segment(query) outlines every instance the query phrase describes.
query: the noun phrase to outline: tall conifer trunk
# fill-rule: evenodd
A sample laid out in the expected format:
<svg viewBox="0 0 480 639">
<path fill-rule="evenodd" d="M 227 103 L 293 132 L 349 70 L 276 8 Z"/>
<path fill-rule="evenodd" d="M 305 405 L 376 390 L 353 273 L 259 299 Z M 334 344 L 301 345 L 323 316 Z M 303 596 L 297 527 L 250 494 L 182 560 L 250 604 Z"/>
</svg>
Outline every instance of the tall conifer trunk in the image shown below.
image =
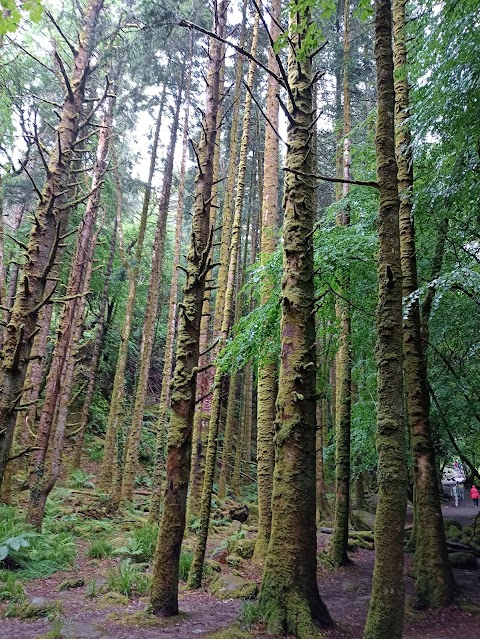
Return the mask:
<svg viewBox="0 0 480 639">
<path fill-rule="evenodd" d="M 219 73 L 223 60 L 223 48 L 212 37 L 209 42 L 209 60 L 206 83 L 206 105 L 199 145 L 197 151 L 198 161 L 191 243 L 187 258 L 187 270 L 183 302 L 180 306 L 176 365 L 172 385 L 171 401 L 172 411 L 167 447 L 166 480 L 162 515 L 154 560 L 151 593 L 151 604 L 154 614 L 161 616 L 171 616 L 178 614 L 178 587 L 180 550 L 185 528 L 186 506 L 191 453 L 191 443 L 195 401 L 196 378 L 199 355 L 199 337 L 205 282 L 211 267 L 210 251 L 213 231 L 210 227 L 210 209 L 213 178 L 213 165 L 217 127 L 217 114 L 219 103 Z M 224 37 L 226 27 L 228 0 L 221 0 L 214 17 L 214 31 Z"/>
<path fill-rule="evenodd" d="M 78 433 L 76 437 L 72 465 L 73 469 L 81 467 L 81 458 L 83 451 L 84 440 L 90 415 L 90 409 L 94 394 L 98 368 L 100 361 L 101 350 L 106 330 L 106 317 L 111 275 L 112 273 L 117 241 L 117 218 L 115 218 L 107 266 L 105 273 L 105 278 L 95 334 L 88 375 L 88 382 L 83 401 L 78 428 Z"/>
<path fill-rule="evenodd" d="M 311 25 L 311 16 L 307 7 L 301 13 L 291 8 L 289 18 L 288 78 L 290 90 L 288 106 L 289 114 L 285 177 L 283 267 L 281 302 L 281 349 L 276 421 L 275 456 L 272 503 L 272 525 L 259 602 L 265 614 L 268 630 L 274 633 L 287 633 L 305 639 L 317 635 L 317 624 L 330 625 L 331 619 L 319 593 L 317 582 L 315 507 L 315 456 L 316 420 L 315 410 L 316 378 L 313 241 L 314 215 L 314 183 L 308 175 L 312 174 L 313 82 L 310 50 L 298 60 L 297 56 L 302 40 L 299 25 Z"/>
<path fill-rule="evenodd" d="M 128 500 L 132 499 L 138 460 L 138 453 L 143 423 L 143 415 L 147 394 L 148 378 L 152 356 L 156 321 L 159 303 L 161 271 L 164 253 L 166 225 L 172 184 L 174 156 L 179 124 L 180 110 L 182 101 L 185 72 L 185 65 L 183 65 L 178 93 L 176 99 L 174 115 L 171 127 L 170 140 L 164 167 L 163 185 L 158 210 L 158 218 L 153 250 L 150 279 L 146 303 L 146 310 L 139 356 L 140 361 L 139 365 L 138 378 L 131 425 L 127 438 L 125 449 L 125 465 L 121 490 L 122 498 Z"/>
<path fill-rule="evenodd" d="M 419 301 L 415 298 L 410 304 L 404 323 L 403 341 L 404 349 L 404 369 L 407 398 L 407 409 L 412 456 L 414 461 L 415 537 L 415 563 L 416 579 L 414 602 L 417 607 L 434 607 L 446 605 L 452 601 L 454 581 L 449 561 L 439 495 L 435 457 L 429 412 L 429 399 L 426 364 L 422 344 Z M 409 115 L 409 91 L 407 69 L 405 0 L 393 0 L 395 95 L 396 102 L 395 117 L 400 206 L 400 243 L 403 279 L 403 297 L 408 298 L 418 287 L 413 215 L 413 159 L 411 149 L 411 135 L 407 119 Z"/>
<path fill-rule="evenodd" d="M 260 563 L 266 557 L 271 527 L 271 503 L 274 463 L 274 429 L 278 363 L 265 356 L 258 364 L 257 403 L 257 471 L 259 515 L 258 522 L 258 534 L 254 552 L 254 559 Z M 266 114 L 269 121 L 265 125 L 263 192 L 261 218 L 261 258 L 264 263 L 274 252 L 277 244 L 278 220 L 279 152 L 277 135 L 279 115 L 279 107 L 277 98 L 278 84 L 270 74 L 267 81 L 267 93 Z M 281 12 L 281 0 L 272 0 L 270 7 L 271 16 L 270 31 L 274 41 L 278 37 Z M 261 303 L 265 304 L 269 299 L 271 292 L 270 284 L 266 282 L 262 284 Z M 268 61 L 269 69 L 276 73 L 278 69 L 274 51 L 270 48 Z"/>
<path fill-rule="evenodd" d="M 214 381 L 211 413 L 209 425 L 205 472 L 200 511 L 200 528 L 197 535 L 197 544 L 188 581 L 189 586 L 193 588 L 200 587 L 207 541 L 211 507 L 211 501 L 215 470 L 223 384 L 226 376 L 217 367 Z M 223 317 L 220 334 L 220 345 L 225 345 L 233 317 L 235 280 L 236 280 L 238 255 L 239 251 L 241 218 L 245 185 L 246 166 L 252 97 L 248 90 L 245 99 L 242 133 L 235 200 L 235 207 L 230 246 L 228 274 L 223 309 Z M 251 49 L 251 55 L 255 56 L 258 39 L 258 32 L 259 18 L 256 14 L 253 30 Z M 247 85 L 252 91 L 255 69 L 255 63 L 251 60 L 247 80 Z"/>
<path fill-rule="evenodd" d="M 404 527 L 407 496 L 407 475 L 405 441 L 405 423 L 403 385 L 402 320 L 402 275 L 400 257 L 398 181 L 395 155 L 394 122 L 395 103 L 393 77 L 392 28 L 392 11 L 391 0 L 375 0 L 375 54 L 377 69 L 378 106 L 377 110 L 376 149 L 377 176 L 379 188 L 378 232 L 379 236 L 378 269 L 377 337 L 376 348 L 378 400 L 376 444 L 379 456 L 377 471 L 379 497 L 376 514 L 375 535 L 375 562 L 370 603 L 363 639 L 400 639 L 402 635 L 404 611 Z"/>
<path fill-rule="evenodd" d="M 336 359 L 336 397 L 337 411 L 335 459 L 336 487 L 334 529 L 331 548 L 331 558 L 336 565 L 346 565 L 349 561 L 347 550 L 348 542 L 350 499 L 350 448 L 352 385 L 351 332 L 351 315 L 348 301 L 349 297 L 349 278 L 343 275 L 341 279 L 342 299 L 336 301 L 336 313 L 340 328 L 340 344 Z M 350 138 L 351 122 L 349 75 L 350 52 L 349 29 L 350 0 L 345 0 L 344 7 L 343 88 L 343 179 L 351 180 Z M 342 209 L 337 215 L 337 225 L 347 226 L 351 223 L 349 205 L 344 203 Z M 344 182 L 341 194 L 342 199 L 348 195 L 349 184 Z"/>
<path fill-rule="evenodd" d="M 41 528 L 47 496 L 54 486 L 59 475 L 67 417 L 68 406 L 72 388 L 76 353 L 80 340 L 83 323 L 85 305 L 90 283 L 96 239 L 94 228 L 98 211 L 102 181 L 106 169 L 108 148 L 113 116 L 113 100 L 111 98 L 100 129 L 97 154 L 92 178 L 91 191 L 77 239 L 76 249 L 66 293 L 67 300 L 64 304 L 59 324 L 58 332 L 45 391 L 45 398 L 39 422 L 35 444 L 38 449 L 32 459 L 30 471 L 30 499 L 27 520 L 37 528 Z"/>
<path fill-rule="evenodd" d="M 103 5 L 103 0 L 90 0 L 85 12 L 83 27 L 79 37 L 79 44 L 74 55 L 73 66 L 60 116 L 55 144 L 49 159 L 46 179 L 39 202 L 34 215 L 34 222 L 30 234 L 21 281 L 18 286 L 0 357 L 0 386 L 2 390 L 0 401 L 0 483 L 3 477 L 12 441 L 16 417 L 16 407 L 22 393 L 33 339 L 36 329 L 38 314 L 45 302 L 45 288 L 55 259 L 60 237 L 59 230 L 68 216 L 71 203 L 66 200 L 67 187 L 73 150 L 78 134 L 85 89 L 93 43 L 93 37 L 99 14 Z"/>
<path fill-rule="evenodd" d="M 176 225 L 171 284 L 168 308 L 167 330 L 161 390 L 157 423 L 157 431 L 155 461 L 152 484 L 152 495 L 150 503 L 149 521 L 158 523 L 160 514 L 161 490 L 165 456 L 165 445 L 167 437 L 168 411 L 170 407 L 170 388 L 174 355 L 174 341 L 177 323 L 179 269 L 183 221 L 183 214 L 185 190 L 185 180 L 188 145 L 193 49 L 193 35 L 191 35 L 190 44 L 190 54 L 187 85 L 185 98 L 182 147 L 182 153 L 178 191 L 178 198 L 176 216 Z"/>
<path fill-rule="evenodd" d="M 218 339 L 221 326 L 229 260 L 228 254 L 230 243 L 233 215 L 235 181 L 237 172 L 238 136 L 239 114 L 242 84 L 243 57 L 239 54 L 236 60 L 234 93 L 233 97 L 228 170 L 223 209 L 219 259 L 220 264 L 217 277 L 217 287 L 212 334 L 213 344 Z M 197 395 L 200 400 L 195 412 L 192 452 L 190 492 L 188 506 L 189 515 L 199 514 L 203 487 L 206 450 L 208 441 L 208 428 L 212 407 L 212 396 L 215 370 L 212 366 L 199 374 L 197 382 Z M 210 295 L 206 295 L 202 312 L 201 343 L 200 352 L 208 351 L 208 345 L 211 305 Z M 200 367 L 204 367 L 218 355 L 218 346 L 214 345 L 208 354 L 200 357 Z M 243 2 L 242 25 L 238 44 L 243 47 L 246 33 L 246 0 Z M 217 140 L 217 150 L 220 145 Z"/>
<path fill-rule="evenodd" d="M 138 277 L 143 250 L 147 218 L 156 163 L 160 131 L 166 95 L 166 84 L 164 84 L 156 124 L 151 154 L 148 178 L 144 196 L 137 241 L 132 266 L 128 262 L 126 256 L 122 255 L 128 278 L 128 292 L 124 319 L 118 353 L 106 434 L 104 444 L 103 457 L 99 481 L 100 486 L 106 490 L 111 490 L 113 479 L 117 476 L 116 449 L 119 429 L 123 427 L 124 413 L 125 372 L 128 354 L 128 347 L 134 310 Z"/>
</svg>

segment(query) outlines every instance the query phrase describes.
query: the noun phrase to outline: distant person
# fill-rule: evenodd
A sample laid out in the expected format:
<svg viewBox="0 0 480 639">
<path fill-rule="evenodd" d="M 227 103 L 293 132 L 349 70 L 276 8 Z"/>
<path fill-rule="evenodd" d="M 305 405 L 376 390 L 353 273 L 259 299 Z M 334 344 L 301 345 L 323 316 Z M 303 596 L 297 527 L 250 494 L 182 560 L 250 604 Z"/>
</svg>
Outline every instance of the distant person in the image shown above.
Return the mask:
<svg viewBox="0 0 480 639">
<path fill-rule="evenodd" d="M 463 503 L 464 499 L 465 493 L 464 483 L 462 482 L 457 482 L 458 492 L 459 498 Z"/>
<path fill-rule="evenodd" d="M 475 507 L 478 508 L 479 506 L 479 502 L 480 494 L 478 490 L 475 485 L 472 485 L 472 487 L 470 490 L 470 496 L 472 499 Z"/>
<path fill-rule="evenodd" d="M 458 486 L 458 482 L 453 485 L 451 490 L 451 494 L 454 498 L 455 503 L 455 507 L 458 507 L 458 501 L 459 495 Z"/>
</svg>

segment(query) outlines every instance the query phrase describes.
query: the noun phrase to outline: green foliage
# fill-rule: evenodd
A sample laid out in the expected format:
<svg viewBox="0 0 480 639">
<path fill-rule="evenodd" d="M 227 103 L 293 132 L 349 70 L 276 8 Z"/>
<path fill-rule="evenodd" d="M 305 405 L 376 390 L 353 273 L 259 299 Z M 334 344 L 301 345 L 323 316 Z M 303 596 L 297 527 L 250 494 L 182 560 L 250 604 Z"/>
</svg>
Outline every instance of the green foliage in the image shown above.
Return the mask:
<svg viewBox="0 0 480 639">
<path fill-rule="evenodd" d="M 194 556 L 192 551 L 187 550 L 182 550 L 180 554 L 179 565 L 179 578 L 183 581 L 187 581 L 191 566 L 192 565 Z"/>
<path fill-rule="evenodd" d="M 35 23 L 41 20 L 43 13 L 43 7 L 40 0 L 24 0 L 21 4 L 13 0 L 0 0 L 0 5 L 2 10 L 0 13 L 0 36 L 17 31 L 22 18 L 22 13 L 27 12 L 30 20 Z"/>
<path fill-rule="evenodd" d="M 132 564 L 130 559 L 126 559 L 121 561 L 120 565 L 116 569 L 110 570 L 107 576 L 107 586 L 110 591 L 117 592 L 126 596 L 130 597 L 135 594 L 140 595 L 145 595 L 148 591 L 150 581 L 148 576 L 144 573 L 136 566 Z"/>
<path fill-rule="evenodd" d="M 114 554 L 118 554 L 129 555 L 135 562 L 143 562 L 150 561 L 153 557 L 155 550 L 158 534 L 158 524 L 149 524 L 147 523 L 138 528 L 133 531 L 133 535 L 128 540 L 125 546 L 117 549 Z"/>
<path fill-rule="evenodd" d="M 109 540 L 100 538 L 100 539 L 93 541 L 89 548 L 87 552 L 87 556 L 91 558 L 103 558 L 112 556 L 114 552 L 114 547 Z"/>
<path fill-rule="evenodd" d="M 33 578 L 48 575 L 70 565 L 76 555 L 76 546 L 70 534 L 66 532 L 57 533 L 46 530 L 42 533 L 35 532 L 16 511 L 13 507 L 0 505 L 0 552 L 3 557 L 0 564 L 10 569 L 18 570 L 18 574 L 26 578 Z"/>
<path fill-rule="evenodd" d="M 79 489 L 85 488 L 88 489 L 93 489 L 95 486 L 92 480 L 95 477 L 82 469 L 78 468 L 71 471 L 69 479 L 69 484 L 72 488 Z"/>
<path fill-rule="evenodd" d="M 57 601 L 36 605 L 29 602 L 27 598 L 18 602 L 9 602 L 4 612 L 5 618 L 14 617 L 24 620 L 46 618 L 50 621 L 54 621 L 60 618 L 63 613 L 63 607 L 61 602 Z"/>
<path fill-rule="evenodd" d="M 2 570 L 0 573 L 0 601 L 11 601 L 17 603 L 23 601 L 26 597 L 25 591 L 22 583 L 15 574 L 6 570 Z"/>
</svg>

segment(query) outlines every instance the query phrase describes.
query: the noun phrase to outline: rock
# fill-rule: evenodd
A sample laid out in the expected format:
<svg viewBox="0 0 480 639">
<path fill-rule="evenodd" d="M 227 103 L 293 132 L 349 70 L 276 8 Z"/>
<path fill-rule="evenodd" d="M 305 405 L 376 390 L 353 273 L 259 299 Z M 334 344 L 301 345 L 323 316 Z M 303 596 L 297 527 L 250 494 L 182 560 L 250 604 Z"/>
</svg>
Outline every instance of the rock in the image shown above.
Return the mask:
<svg viewBox="0 0 480 639">
<path fill-rule="evenodd" d="M 447 539 L 451 540 L 452 541 L 459 541 L 462 539 L 462 535 L 461 530 L 456 527 L 453 522 L 448 524 L 450 525 L 445 525 L 445 532 Z"/>
<path fill-rule="evenodd" d="M 449 560 L 452 567 L 468 569 L 478 569 L 478 562 L 477 558 L 473 554 L 466 552 L 453 552 L 449 554 Z"/>
<path fill-rule="evenodd" d="M 82 622 L 72 622 L 62 625 L 61 632 L 62 639 L 100 639 L 103 633 L 94 624 Z"/>
<path fill-rule="evenodd" d="M 83 578 L 78 578 L 80 579 L 72 580 L 67 580 L 63 581 L 58 587 L 57 589 L 60 593 L 62 591 L 74 589 L 84 586 L 85 583 Z"/>
<path fill-rule="evenodd" d="M 243 561 L 242 557 L 234 553 L 230 554 L 226 557 L 226 563 L 230 566 L 234 567 L 239 566 L 242 562 Z"/>
<path fill-rule="evenodd" d="M 444 526 L 445 528 L 450 527 L 452 526 L 456 528 L 460 531 L 462 530 L 462 526 L 461 523 L 455 520 L 448 519 L 444 519 Z"/>
<path fill-rule="evenodd" d="M 229 574 L 222 574 L 210 585 L 210 589 L 213 595 L 222 600 L 231 599 L 252 599 L 256 597 L 258 590 L 256 582 L 251 580 L 248 580 L 238 576 Z"/>
<path fill-rule="evenodd" d="M 204 563 L 205 567 L 203 572 L 212 572 L 217 573 L 221 572 L 221 563 L 213 559 L 206 559 Z"/>
<path fill-rule="evenodd" d="M 357 510 L 353 510 L 351 514 L 351 520 L 354 526 L 357 530 L 364 531 L 373 531 L 375 523 L 375 515 L 367 511 Z"/>
<path fill-rule="evenodd" d="M 228 542 L 228 549 L 229 553 L 237 555 L 242 558 L 247 559 L 252 558 L 256 542 L 256 539 L 241 539 Z M 227 560 L 228 563 L 228 557 Z"/>
<path fill-rule="evenodd" d="M 127 606 L 129 602 L 128 597 L 122 594 L 115 592 L 107 592 L 98 599 L 98 604 L 106 606 Z"/>
<path fill-rule="evenodd" d="M 52 602 L 48 598 L 39 596 L 35 597 L 33 597 L 30 602 L 32 606 L 43 607 L 49 606 L 48 605 Z"/>
</svg>

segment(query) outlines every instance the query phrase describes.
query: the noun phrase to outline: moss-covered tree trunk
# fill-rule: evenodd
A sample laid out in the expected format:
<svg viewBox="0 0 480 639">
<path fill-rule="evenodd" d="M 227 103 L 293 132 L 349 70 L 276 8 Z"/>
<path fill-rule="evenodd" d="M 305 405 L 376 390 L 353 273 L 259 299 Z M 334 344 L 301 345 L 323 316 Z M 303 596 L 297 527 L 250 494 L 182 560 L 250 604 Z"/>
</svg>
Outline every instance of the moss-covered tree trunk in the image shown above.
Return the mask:
<svg viewBox="0 0 480 639">
<path fill-rule="evenodd" d="M 116 468 L 117 456 L 116 448 L 119 429 L 123 427 L 124 413 L 125 372 L 128 354 L 128 349 L 134 310 L 138 277 L 142 255 L 147 220 L 158 149 L 159 137 L 165 102 L 166 92 L 166 84 L 164 84 L 155 129 L 150 159 L 149 172 L 143 201 L 138 234 L 133 260 L 130 266 L 121 245 L 122 256 L 128 279 L 128 291 L 124 318 L 120 340 L 108 419 L 103 451 L 103 457 L 99 480 L 99 485 L 106 490 L 111 490 L 114 478 L 117 474 Z M 121 230 L 121 222 L 119 217 L 119 231 Z M 120 217 L 122 211 L 117 211 Z M 121 189 L 118 183 L 116 188 Z"/>
<path fill-rule="evenodd" d="M 378 399 L 376 445 L 379 457 L 377 471 L 379 495 L 376 513 L 375 536 L 375 562 L 369 611 L 363 639 L 400 639 L 402 635 L 404 611 L 404 527 L 407 492 L 407 475 L 405 441 L 405 423 L 403 385 L 402 320 L 402 276 L 400 258 L 398 181 L 395 155 L 394 122 L 395 104 L 393 78 L 392 21 L 391 0 L 375 0 L 375 50 L 378 100 L 375 144 L 379 195 L 378 231 L 379 235 L 378 266 L 378 297 L 376 327 L 377 335 L 376 350 Z"/>
<path fill-rule="evenodd" d="M 453 598 L 454 579 L 448 557 L 439 493 L 434 449 L 429 412 L 429 400 L 426 365 L 422 344 L 419 301 L 415 298 L 410 304 L 404 323 L 403 341 L 404 349 L 404 372 L 407 396 L 407 410 L 412 456 L 414 461 L 415 537 L 415 562 L 416 582 L 413 601 L 417 607 L 436 607 L 449 604 Z M 403 279 L 403 297 L 408 298 L 418 287 L 413 211 L 413 159 L 411 149 L 411 134 L 407 119 L 409 115 L 409 90 L 407 69 L 405 0 L 393 0 L 396 144 L 398 169 L 398 184 L 400 200 L 400 243 Z"/>
<path fill-rule="evenodd" d="M 217 126 L 217 114 L 219 103 L 219 72 L 223 63 L 222 48 L 212 37 L 209 42 L 209 60 L 206 82 L 206 105 L 200 140 L 197 151 L 198 161 L 191 243 L 187 258 L 187 270 L 183 302 L 180 306 L 176 365 L 172 385 L 171 401 L 172 411 L 167 448 L 166 481 L 161 522 L 154 560 L 151 593 L 151 604 L 154 614 L 161 616 L 171 616 L 178 613 L 178 583 L 180 550 L 185 527 L 187 495 L 191 456 L 191 445 L 195 400 L 196 377 L 199 354 L 200 326 L 205 284 L 211 265 L 210 253 L 212 234 L 210 227 L 210 209 L 213 178 L 213 165 Z M 214 31 L 221 36 L 225 34 L 228 0 L 224 0 L 218 5 L 214 20 Z"/>
<path fill-rule="evenodd" d="M 146 310 L 139 356 L 139 369 L 131 424 L 127 437 L 125 448 L 125 465 L 121 490 L 122 499 L 128 500 L 132 499 L 138 460 L 138 453 L 143 423 L 143 415 L 147 394 L 148 379 L 153 350 L 156 323 L 159 301 L 161 272 L 164 252 L 166 227 L 173 175 L 173 167 L 175 151 L 183 93 L 185 72 L 185 64 L 183 64 L 170 133 L 170 139 L 163 171 L 163 184 L 158 209 L 158 217 L 153 249 L 150 277 L 146 303 Z"/>
<path fill-rule="evenodd" d="M 242 86 L 243 56 L 237 55 L 235 70 L 235 84 L 233 98 L 229 145 L 229 156 L 227 178 L 223 208 L 219 258 L 219 265 L 212 332 L 213 348 L 208 350 L 210 318 L 212 307 L 210 295 L 205 295 L 201 335 L 201 353 L 209 350 L 208 354 L 200 357 L 200 366 L 203 368 L 218 355 L 218 344 L 214 344 L 218 339 L 221 326 L 228 270 L 229 257 L 228 253 L 229 249 L 233 222 L 234 193 L 237 170 L 239 112 Z M 197 396 L 199 400 L 195 413 L 192 451 L 191 480 L 188 507 L 189 516 L 193 516 L 199 514 L 203 487 L 206 452 L 208 440 L 208 430 L 212 406 L 212 398 L 215 370 L 212 366 L 198 375 Z M 242 25 L 238 45 L 244 47 L 246 28 L 246 0 L 243 1 Z M 218 142 L 216 149 L 221 149 Z M 223 70 L 221 80 L 223 87 Z M 220 176 L 216 175 L 215 180 Z"/>
<path fill-rule="evenodd" d="M 172 376 L 172 369 L 174 358 L 174 340 L 176 331 L 178 311 L 178 291 L 181 244 L 182 237 L 186 166 L 188 147 L 191 87 L 192 73 L 193 35 L 190 40 L 189 68 L 187 74 L 188 78 L 185 96 L 182 144 L 182 152 L 178 190 L 178 197 L 176 213 L 176 223 L 172 271 L 172 278 L 169 299 L 164 361 L 157 427 L 155 462 L 152 483 L 152 495 L 150 503 L 149 521 L 158 523 L 160 516 L 161 491 L 165 460 L 165 448 L 168 419 L 168 411 L 170 407 L 170 387 Z"/>
<path fill-rule="evenodd" d="M 222 389 L 224 382 L 224 375 L 218 367 L 215 372 L 212 401 L 212 406 L 209 424 L 204 480 L 200 510 L 200 527 L 197 537 L 197 543 L 189 576 L 188 583 L 191 588 L 200 588 L 207 542 L 211 508 L 211 501 L 215 471 L 222 396 Z M 238 175 L 236 184 L 235 205 L 229 253 L 229 263 L 223 307 L 223 317 L 219 339 L 220 346 L 226 343 L 233 317 L 234 301 L 234 295 L 240 240 L 240 232 L 244 193 L 251 107 L 252 101 L 251 94 L 248 90 L 245 97 Z M 258 31 L 259 19 L 256 14 L 253 30 L 251 49 L 251 55 L 255 56 L 258 39 Z M 246 85 L 252 90 L 255 71 L 255 63 L 250 61 Z"/>
<path fill-rule="evenodd" d="M 76 436 L 72 464 L 73 469 L 81 467 L 81 459 L 83 452 L 85 436 L 90 416 L 90 410 L 97 380 L 97 373 L 100 361 L 102 345 L 105 337 L 106 329 L 107 309 L 111 277 L 117 242 L 117 218 L 115 217 L 107 265 L 105 272 L 105 277 L 100 306 L 98 313 L 98 318 L 91 355 L 87 387 L 84 395 L 83 400 L 78 427 L 78 432 Z"/>
<path fill-rule="evenodd" d="M 108 108 L 101 124 L 96 158 L 93 173 L 90 193 L 77 239 L 76 248 L 61 316 L 51 364 L 45 390 L 45 397 L 41 415 L 39 420 L 35 445 L 37 449 L 32 457 L 30 471 L 30 499 L 28 509 L 27 520 L 37 528 L 41 528 L 47 496 L 54 486 L 59 475 L 67 418 L 68 407 L 72 389 L 75 361 L 82 330 L 86 297 L 89 289 L 93 262 L 93 257 L 97 236 L 93 233 L 99 207 L 100 193 L 106 168 L 109 142 L 113 118 L 113 99 L 110 99 Z"/>
<path fill-rule="evenodd" d="M 283 266 L 281 302 L 281 349 L 276 421 L 275 449 L 276 453 L 272 500 L 272 527 L 259 601 L 265 615 L 268 630 L 274 633 L 287 633 L 305 639 L 316 635 L 319 624 L 329 625 L 332 621 L 319 593 L 317 582 L 315 507 L 315 457 L 316 420 L 315 409 L 316 352 L 315 345 L 313 239 L 314 215 L 314 183 L 307 175 L 312 173 L 313 160 L 311 131 L 313 126 L 312 65 L 308 49 L 300 60 L 297 56 L 302 40 L 298 27 L 301 23 L 308 26 L 312 20 L 308 9 L 301 15 L 291 8 L 289 19 L 288 79 L 290 88 L 288 108 L 289 114 L 285 177 Z"/>
<path fill-rule="evenodd" d="M 348 542 L 350 499 L 350 447 L 352 388 L 351 317 L 349 302 L 349 277 L 340 275 L 341 281 L 341 298 L 336 301 L 336 313 L 340 328 L 340 344 L 336 359 L 336 419 L 335 473 L 336 479 L 334 528 L 331 545 L 331 559 L 338 566 L 349 563 L 347 548 Z M 344 180 L 351 180 L 350 134 L 351 126 L 349 73 L 350 55 L 350 33 L 349 26 L 350 0 L 345 0 L 344 6 L 343 61 L 343 151 L 342 158 Z M 342 209 L 337 215 L 337 225 L 347 226 L 351 223 L 349 205 L 344 203 Z M 345 182 L 341 191 L 341 198 L 348 196 L 349 184 Z"/>
<path fill-rule="evenodd" d="M 227 485 L 230 481 L 232 473 L 232 462 L 233 446 L 235 430 L 238 425 L 236 417 L 236 396 L 237 376 L 235 371 L 230 377 L 229 382 L 229 386 L 227 402 L 227 409 L 225 423 L 225 428 L 223 444 L 222 457 L 219 475 L 217 495 L 219 499 L 224 499 L 227 491 Z"/>
<path fill-rule="evenodd" d="M 73 65 L 61 110 L 54 147 L 48 161 L 47 176 L 35 214 L 27 248 L 22 276 L 18 286 L 0 357 L 0 385 L 2 392 L 0 399 L 0 483 L 3 476 L 13 437 L 16 417 L 16 408 L 21 396 L 39 313 L 45 302 L 45 289 L 60 241 L 60 228 L 68 216 L 71 204 L 68 200 L 68 183 L 73 150 L 78 134 L 85 89 L 93 43 L 93 37 L 99 14 L 103 5 L 103 0 L 91 0 L 85 10 L 83 27 L 79 36 L 79 42 L 74 54 Z"/>
<path fill-rule="evenodd" d="M 257 399 L 257 439 L 256 444 L 257 466 L 258 504 L 259 509 L 257 542 L 254 551 L 254 560 L 261 563 L 266 556 L 271 528 L 271 503 L 274 463 L 274 440 L 275 403 L 277 392 L 278 363 L 266 354 L 258 364 Z M 264 162 L 261 213 L 261 258 L 264 263 L 274 252 L 277 244 L 278 222 L 279 150 L 277 133 L 279 120 L 278 83 L 270 74 L 267 81 L 266 113 L 268 120 L 265 125 Z M 271 21 L 270 28 L 272 39 L 276 40 L 278 36 L 281 12 L 281 0 L 272 0 L 270 4 Z M 265 305 L 271 294 L 271 283 L 263 282 L 261 294 L 261 303 Z M 269 48 L 268 67 L 275 73 L 279 72 L 274 50 Z"/>
</svg>

